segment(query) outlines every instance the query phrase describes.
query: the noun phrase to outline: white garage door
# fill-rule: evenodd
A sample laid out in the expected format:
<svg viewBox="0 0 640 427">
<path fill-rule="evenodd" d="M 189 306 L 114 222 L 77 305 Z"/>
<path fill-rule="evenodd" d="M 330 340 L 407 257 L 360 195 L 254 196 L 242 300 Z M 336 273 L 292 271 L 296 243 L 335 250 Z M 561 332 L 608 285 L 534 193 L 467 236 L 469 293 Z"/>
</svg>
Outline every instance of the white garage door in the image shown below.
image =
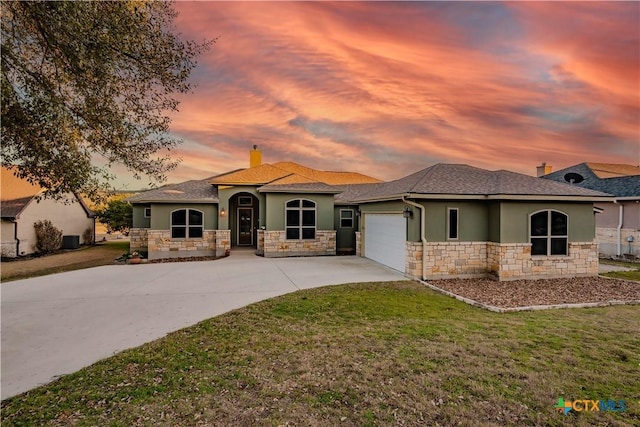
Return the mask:
<svg viewBox="0 0 640 427">
<path fill-rule="evenodd" d="M 364 213 L 364 256 L 401 272 L 405 273 L 406 221 L 401 214 L 376 214 Z"/>
</svg>

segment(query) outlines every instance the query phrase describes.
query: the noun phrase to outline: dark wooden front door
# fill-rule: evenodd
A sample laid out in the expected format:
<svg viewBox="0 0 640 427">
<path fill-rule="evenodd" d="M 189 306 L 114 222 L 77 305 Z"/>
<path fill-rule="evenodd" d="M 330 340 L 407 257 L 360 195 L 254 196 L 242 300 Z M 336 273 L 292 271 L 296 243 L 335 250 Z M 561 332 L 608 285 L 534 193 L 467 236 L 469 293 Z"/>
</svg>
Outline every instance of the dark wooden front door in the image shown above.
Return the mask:
<svg viewBox="0 0 640 427">
<path fill-rule="evenodd" d="M 253 208 L 238 208 L 238 245 L 253 245 Z"/>
</svg>

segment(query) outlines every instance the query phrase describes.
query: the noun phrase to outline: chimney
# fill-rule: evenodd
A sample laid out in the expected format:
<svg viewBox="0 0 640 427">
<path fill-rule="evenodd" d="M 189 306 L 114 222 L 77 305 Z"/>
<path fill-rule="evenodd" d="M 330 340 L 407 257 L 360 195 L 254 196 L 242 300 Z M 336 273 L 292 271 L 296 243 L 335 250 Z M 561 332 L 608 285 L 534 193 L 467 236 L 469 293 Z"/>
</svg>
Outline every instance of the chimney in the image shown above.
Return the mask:
<svg viewBox="0 0 640 427">
<path fill-rule="evenodd" d="M 250 166 L 251 168 L 256 167 L 261 165 L 261 157 L 262 159 L 261 151 L 259 150 L 257 145 L 253 145 L 252 151 L 251 149 L 250 152 Z"/>
<path fill-rule="evenodd" d="M 546 164 L 546 162 L 542 162 L 541 166 L 538 166 L 537 169 L 537 177 L 541 177 L 545 175 L 550 174 L 552 171 L 552 166 Z"/>
</svg>

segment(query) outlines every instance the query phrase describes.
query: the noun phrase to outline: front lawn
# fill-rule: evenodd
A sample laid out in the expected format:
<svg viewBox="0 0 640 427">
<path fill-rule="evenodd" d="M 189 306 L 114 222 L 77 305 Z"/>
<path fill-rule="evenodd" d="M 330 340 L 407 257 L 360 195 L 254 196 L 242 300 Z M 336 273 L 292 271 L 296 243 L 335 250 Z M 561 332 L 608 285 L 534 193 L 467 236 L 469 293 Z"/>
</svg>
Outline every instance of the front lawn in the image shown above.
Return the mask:
<svg viewBox="0 0 640 427">
<path fill-rule="evenodd" d="M 631 268 L 635 270 L 625 271 L 614 271 L 601 274 L 601 275 L 613 278 L 616 278 L 625 280 L 640 281 L 640 263 L 620 260 L 600 259 L 600 263 L 602 264 L 619 266 Z"/>
<path fill-rule="evenodd" d="M 40 276 L 112 264 L 117 257 L 129 252 L 129 241 L 119 240 L 96 244 L 98 245 L 86 247 L 76 250 L 67 250 L 57 253 L 39 257 L 30 257 L 22 259 L 4 260 L 1 265 L 0 272 L 0 280 L 3 282 Z"/>
<path fill-rule="evenodd" d="M 3 425 L 171 425 L 259 425 L 342 426 L 405 425 L 477 426 L 488 425 L 598 425 L 623 426 L 640 424 L 640 307 L 623 306 L 589 309 L 571 309 L 499 314 L 472 307 L 412 282 L 346 285 L 298 292 L 256 304 L 201 323 L 135 349 L 129 350 L 20 396 L 2 402 Z M 561 396 L 565 400 L 625 400 L 625 412 L 557 412 L 554 407 Z"/>
</svg>

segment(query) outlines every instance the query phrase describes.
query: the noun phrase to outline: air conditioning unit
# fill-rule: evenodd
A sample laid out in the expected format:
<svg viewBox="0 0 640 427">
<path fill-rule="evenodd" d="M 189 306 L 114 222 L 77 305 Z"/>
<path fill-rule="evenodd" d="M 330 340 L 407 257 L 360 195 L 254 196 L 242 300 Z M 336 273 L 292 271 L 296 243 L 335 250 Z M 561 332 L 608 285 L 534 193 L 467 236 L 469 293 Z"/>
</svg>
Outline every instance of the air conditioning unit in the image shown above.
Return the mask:
<svg viewBox="0 0 640 427">
<path fill-rule="evenodd" d="M 76 249 L 80 248 L 80 236 L 78 235 L 64 235 L 62 241 L 62 249 Z"/>
</svg>

